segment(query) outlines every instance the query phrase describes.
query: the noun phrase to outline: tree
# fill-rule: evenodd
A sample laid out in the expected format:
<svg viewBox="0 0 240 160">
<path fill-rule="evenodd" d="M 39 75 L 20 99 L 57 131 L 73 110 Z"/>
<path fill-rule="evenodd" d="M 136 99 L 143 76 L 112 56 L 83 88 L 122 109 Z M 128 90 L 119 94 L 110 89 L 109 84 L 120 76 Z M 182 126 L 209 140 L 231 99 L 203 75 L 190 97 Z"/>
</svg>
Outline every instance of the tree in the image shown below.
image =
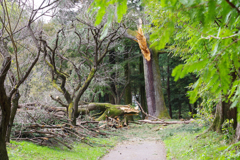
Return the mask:
<svg viewBox="0 0 240 160">
<path fill-rule="evenodd" d="M 43 4 L 37 9 L 33 12 L 34 8 L 30 10 L 31 14 L 23 8 L 27 6 L 26 2 L 20 7 L 21 2 L 18 4 L 14 2 L 12 4 L 3 0 L 1 2 L 1 11 L 2 13 L 0 19 L 1 26 L 0 43 L 0 52 L 2 56 L 2 64 L 0 70 L 0 104 L 1 108 L 0 141 L 0 156 L 2 160 L 7 160 L 8 158 L 6 147 L 6 141 L 9 141 L 10 133 L 17 107 L 20 96 L 18 89 L 27 78 L 30 73 L 37 62 L 39 58 L 40 54 L 40 44 L 38 44 L 37 48 L 33 48 L 29 54 L 28 49 L 32 47 L 28 44 L 23 43 L 23 39 L 26 41 L 28 36 L 35 35 L 32 28 L 33 23 L 40 17 L 36 16 L 37 12 L 42 9 L 41 7 L 52 7 L 55 2 L 47 5 L 43 6 Z M 27 60 L 23 57 L 27 55 L 30 55 L 35 58 L 29 59 L 29 63 L 22 63 Z M 11 83 L 12 87 L 9 87 L 7 80 L 7 74 Z M 11 109 L 11 100 L 14 106 Z"/>
<path fill-rule="evenodd" d="M 153 29 L 150 38 L 153 47 L 160 49 L 164 48 L 165 44 L 169 42 L 171 36 L 174 36 L 175 45 L 175 55 L 180 55 L 185 62 L 186 63 L 176 67 L 173 71 L 173 76 L 175 76 L 175 80 L 183 77 L 190 73 L 196 73 L 199 79 L 191 86 L 193 90 L 189 92 L 190 98 L 190 102 L 194 103 L 199 97 L 203 98 L 203 104 L 209 105 L 205 102 L 213 101 L 218 107 L 213 124 L 210 129 L 221 131 L 221 125 L 225 119 L 225 117 L 237 119 L 234 112 L 232 116 L 228 117 L 228 113 L 232 111 L 230 105 L 233 107 L 238 106 L 238 94 L 236 91 L 239 83 L 238 72 L 239 64 L 237 55 L 238 55 L 238 46 L 239 41 L 237 32 L 238 28 L 236 24 L 238 23 L 239 11 L 237 7 L 237 2 L 231 2 L 227 0 L 215 1 L 195 1 L 163 1 L 160 3 L 154 0 L 148 5 L 150 11 L 155 11 L 156 6 L 160 5 L 162 7 L 159 7 L 162 19 L 158 19 L 153 18 Z M 156 12 L 149 12 L 153 17 L 160 14 Z M 231 103 L 222 105 L 231 99 Z M 156 37 L 160 37 L 157 40 Z"/>
<path fill-rule="evenodd" d="M 145 85 L 146 95 L 148 107 L 149 114 L 156 116 L 160 118 L 169 118 L 169 115 L 166 107 L 165 104 L 163 95 L 161 85 L 160 71 L 158 65 L 158 53 L 156 50 L 148 49 L 147 41 L 142 31 L 142 28 L 140 27 L 137 33 L 129 30 L 128 34 L 125 34 L 126 37 L 134 40 L 138 42 L 142 51 L 143 55 L 145 51 L 144 52 L 145 48 L 149 55 L 147 61 L 145 56 L 144 62 L 145 74 Z M 97 0 L 96 0 L 94 4 L 95 8 L 101 7 L 96 18 L 96 24 L 100 23 L 102 17 L 105 13 L 105 6 L 110 8 L 109 12 L 111 13 L 114 8 L 109 4 L 113 4 L 107 1 L 99 3 L 101 2 Z M 127 1 L 122 1 L 116 0 L 112 2 L 116 2 L 117 16 L 118 22 L 122 21 L 122 17 L 127 11 Z M 112 16 L 109 20 L 109 22 L 111 22 L 114 15 L 112 15 Z M 144 43 L 144 45 L 139 43 L 139 42 Z M 140 26 L 142 25 L 141 23 Z"/>
<path fill-rule="evenodd" d="M 113 26 L 109 29 L 109 33 L 105 37 L 101 37 L 101 33 L 104 28 L 103 24 L 97 25 L 99 26 L 94 26 L 89 14 L 86 12 L 89 6 L 89 2 L 85 2 L 87 3 L 82 3 L 81 13 L 81 17 L 74 17 L 68 21 L 66 21 L 62 24 L 64 28 L 60 28 L 54 38 L 52 39 L 53 43 L 49 40 L 45 39 L 45 35 L 38 40 L 35 36 L 36 45 L 38 41 L 43 43 L 43 49 L 45 56 L 45 61 L 50 70 L 52 76 L 51 79 L 52 85 L 61 93 L 62 93 L 67 103 L 66 105 L 60 98 L 53 99 L 60 103 L 63 106 L 67 108 L 68 114 L 68 118 L 72 120 L 72 124 L 76 125 L 76 119 L 79 115 L 78 108 L 80 100 L 83 94 L 89 86 L 101 64 L 104 58 L 108 53 L 114 42 L 119 39 L 122 34 L 123 33 L 119 31 L 123 24 L 110 24 Z M 74 79 L 75 83 L 72 91 L 67 88 L 67 81 L 70 76 Z M 89 69 L 86 77 L 82 77 L 81 72 L 84 63 Z M 70 23 L 73 28 L 69 28 L 67 31 L 64 27 L 69 24 Z M 83 19 L 84 16 L 87 19 Z M 74 43 L 72 40 L 75 39 Z"/>
</svg>

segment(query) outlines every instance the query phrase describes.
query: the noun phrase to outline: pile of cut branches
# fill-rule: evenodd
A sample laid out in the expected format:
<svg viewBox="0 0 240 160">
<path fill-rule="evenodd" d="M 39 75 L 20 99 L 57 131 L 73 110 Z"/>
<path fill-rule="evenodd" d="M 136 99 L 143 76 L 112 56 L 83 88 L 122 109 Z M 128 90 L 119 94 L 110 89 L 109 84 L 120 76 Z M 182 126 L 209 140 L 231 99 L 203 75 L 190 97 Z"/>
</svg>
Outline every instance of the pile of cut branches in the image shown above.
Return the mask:
<svg viewBox="0 0 240 160">
<path fill-rule="evenodd" d="M 95 121 L 85 121 L 79 120 L 76 126 L 73 126 L 65 116 L 61 116 L 53 110 L 52 112 L 48 110 L 42 109 L 36 106 L 28 105 L 28 109 L 21 108 L 17 113 L 14 125 L 12 131 L 11 135 L 11 139 L 18 141 L 25 140 L 33 142 L 40 145 L 50 146 L 63 145 L 68 148 L 72 150 L 72 143 L 78 141 L 88 144 L 85 137 L 95 137 L 99 135 L 107 136 L 106 133 L 101 132 L 99 126 L 99 122 Z"/>
</svg>

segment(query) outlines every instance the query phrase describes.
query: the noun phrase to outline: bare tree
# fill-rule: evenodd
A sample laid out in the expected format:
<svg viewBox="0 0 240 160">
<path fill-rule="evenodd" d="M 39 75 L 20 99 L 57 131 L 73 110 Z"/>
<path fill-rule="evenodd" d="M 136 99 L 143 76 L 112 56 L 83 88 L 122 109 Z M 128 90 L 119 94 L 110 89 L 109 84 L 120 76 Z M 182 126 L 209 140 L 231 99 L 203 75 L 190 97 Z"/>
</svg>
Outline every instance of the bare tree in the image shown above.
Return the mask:
<svg viewBox="0 0 240 160">
<path fill-rule="evenodd" d="M 50 69 L 51 73 L 51 80 L 52 84 L 57 90 L 63 94 L 66 103 L 58 97 L 56 98 L 52 97 L 52 99 L 56 101 L 67 109 L 68 114 L 68 118 L 71 120 L 72 124 L 76 125 L 76 119 L 79 115 L 78 108 L 80 99 L 85 91 L 89 86 L 95 74 L 101 65 L 104 58 L 109 52 L 109 50 L 115 41 L 119 39 L 125 31 L 121 32 L 119 31 L 123 24 L 111 24 L 111 27 L 108 33 L 105 37 L 101 37 L 104 26 L 104 24 L 100 24 L 99 26 L 94 26 L 93 22 L 94 22 L 90 15 L 87 12 L 87 8 L 91 5 L 87 2 L 82 4 L 81 13 L 77 13 L 81 15 L 81 18 L 74 17 L 68 21 L 61 21 L 62 25 L 62 28 L 60 28 L 55 36 L 52 40 L 46 40 L 47 35 L 44 35 L 38 39 L 35 36 L 34 41 L 36 45 L 39 43 L 43 43 L 42 49 L 44 52 L 45 62 Z M 72 82 L 74 83 L 72 91 L 68 86 L 68 78 L 73 74 L 75 74 L 74 80 Z M 81 73 L 83 65 L 88 67 L 89 71 L 85 77 Z M 66 64 L 71 67 L 66 68 L 61 64 Z M 69 52 L 73 52 L 75 55 L 73 58 Z M 68 68 L 72 68 L 71 72 Z"/>
<path fill-rule="evenodd" d="M 39 58 L 41 50 L 41 44 L 37 42 L 37 48 L 34 48 L 30 45 L 25 43 L 23 40 L 26 40 L 30 35 L 34 35 L 36 37 L 37 32 L 33 32 L 32 27 L 33 23 L 40 17 L 46 12 L 44 12 L 40 15 L 36 14 L 43 9 L 49 7 L 51 8 L 56 1 L 52 2 L 44 0 L 42 4 L 36 9 L 33 7 L 29 6 L 27 0 L 23 1 L 15 1 L 11 3 L 5 0 L 0 1 L 1 8 L 0 21 L 1 25 L 0 32 L 0 46 L 1 60 L 2 62 L 0 70 L 0 105 L 1 109 L 0 134 L 0 156 L 2 160 L 7 160 L 8 158 L 6 147 L 6 141 L 9 141 L 9 137 L 10 133 L 17 107 L 18 101 L 20 97 L 18 90 L 19 88 L 27 78 L 33 68 L 37 62 Z M 26 64 L 26 59 L 22 58 L 26 54 L 30 57 Z M 9 84 L 8 86 L 7 74 L 11 83 L 11 88 Z M 11 100 L 13 104 L 13 107 L 11 107 Z"/>
</svg>

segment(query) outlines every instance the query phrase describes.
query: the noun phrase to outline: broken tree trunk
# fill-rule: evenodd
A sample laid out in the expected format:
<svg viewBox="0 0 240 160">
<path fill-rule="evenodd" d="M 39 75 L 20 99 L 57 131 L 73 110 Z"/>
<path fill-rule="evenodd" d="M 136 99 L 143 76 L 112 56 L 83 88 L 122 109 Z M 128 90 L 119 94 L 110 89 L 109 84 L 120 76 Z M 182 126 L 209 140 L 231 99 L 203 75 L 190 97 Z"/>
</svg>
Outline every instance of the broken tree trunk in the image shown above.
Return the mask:
<svg viewBox="0 0 240 160">
<path fill-rule="evenodd" d="M 99 116 L 96 120 L 98 121 L 107 119 L 105 118 L 107 117 L 112 117 L 112 118 L 116 116 L 129 115 L 135 115 L 139 113 L 139 111 L 135 109 L 130 107 L 130 105 L 115 105 L 108 103 L 90 103 L 87 105 L 82 105 L 82 106 L 78 108 L 79 113 L 77 114 L 84 114 L 89 111 L 96 110 L 98 109 L 99 110 L 103 112 L 100 117 Z"/>
<path fill-rule="evenodd" d="M 148 48 L 147 41 L 144 35 L 140 25 L 138 29 L 137 36 L 138 43 L 144 57 L 144 66 L 145 86 L 146 94 L 148 109 L 148 113 L 153 116 L 166 119 L 170 118 L 169 114 L 166 107 L 162 90 L 161 78 L 158 59 L 158 53 Z"/>
<path fill-rule="evenodd" d="M 127 38 L 133 39 L 134 40 L 138 43 L 144 58 L 144 75 L 145 83 L 146 97 L 148 109 L 148 113 L 153 116 L 155 116 L 159 118 L 169 119 L 170 117 L 166 107 L 162 90 L 161 81 L 161 76 L 159 67 L 158 56 L 159 55 L 156 51 L 149 48 L 148 46 L 147 39 L 144 35 L 143 31 L 142 30 L 142 23 L 140 20 L 140 25 L 138 26 L 138 30 L 137 32 L 130 30 L 125 34 L 123 35 Z"/>
</svg>

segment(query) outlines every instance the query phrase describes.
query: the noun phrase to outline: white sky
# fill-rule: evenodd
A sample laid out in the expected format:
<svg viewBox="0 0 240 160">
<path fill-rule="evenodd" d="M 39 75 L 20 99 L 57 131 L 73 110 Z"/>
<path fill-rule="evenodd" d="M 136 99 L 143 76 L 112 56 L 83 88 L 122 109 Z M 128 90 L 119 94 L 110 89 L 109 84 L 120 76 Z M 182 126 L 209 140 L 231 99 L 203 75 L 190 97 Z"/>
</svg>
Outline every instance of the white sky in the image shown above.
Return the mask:
<svg viewBox="0 0 240 160">
<path fill-rule="evenodd" d="M 46 2 L 41 6 L 45 6 L 50 2 L 48 1 L 52 2 L 55 0 L 29 0 L 30 5 L 33 6 L 33 2 L 34 4 L 34 9 L 40 8 L 39 7 L 42 3 L 44 1 Z M 41 20 L 42 19 L 46 22 L 50 21 L 52 17 L 51 16 L 55 15 L 53 14 L 57 12 L 57 10 L 51 10 L 49 11 L 46 13 L 45 13 L 46 15 L 41 16 Z M 47 8 L 42 10 L 38 12 L 37 16 L 38 16 L 47 11 L 47 10 L 51 8 L 52 7 L 47 7 Z M 70 9 L 75 11 L 80 7 L 81 9 L 81 5 L 80 3 L 78 4 L 74 4 L 75 8 L 72 8 Z"/>
</svg>

